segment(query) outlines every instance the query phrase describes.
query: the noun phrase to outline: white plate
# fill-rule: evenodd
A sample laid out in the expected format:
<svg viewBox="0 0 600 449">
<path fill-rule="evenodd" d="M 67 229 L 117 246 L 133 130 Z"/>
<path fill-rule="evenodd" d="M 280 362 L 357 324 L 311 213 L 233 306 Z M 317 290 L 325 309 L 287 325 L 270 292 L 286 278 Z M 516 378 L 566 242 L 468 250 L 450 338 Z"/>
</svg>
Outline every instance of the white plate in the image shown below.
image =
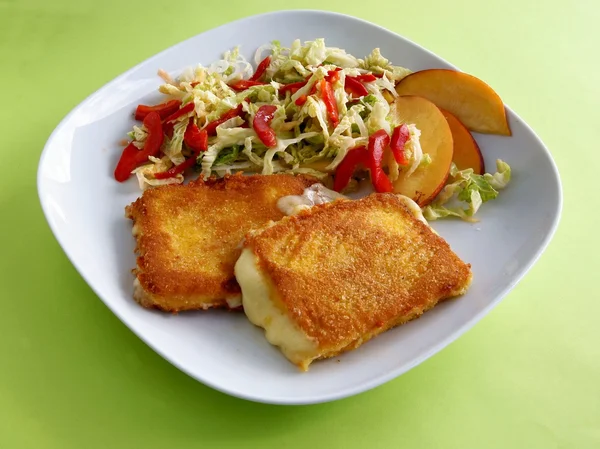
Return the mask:
<svg viewBox="0 0 600 449">
<path fill-rule="evenodd" d="M 370 23 L 344 15 L 313 11 L 285 11 L 250 17 L 206 32 L 179 44 L 145 61 L 109 83 L 80 104 L 60 123 L 47 142 L 39 164 L 38 189 L 44 213 L 57 239 L 72 262 L 97 295 L 130 329 L 167 360 L 201 382 L 229 394 L 256 401 L 286 404 L 305 404 L 335 400 L 373 388 L 409 370 L 447 345 L 485 315 L 523 276 L 544 250 L 555 230 L 560 216 L 562 197 L 558 172 L 549 152 L 530 128 L 512 111 L 507 111 L 513 137 L 477 135 L 488 169 L 493 170 L 495 158 L 503 158 L 513 167 L 514 178 L 508 189 L 480 210 L 481 223 L 472 225 L 459 221 L 436 222 L 434 226 L 464 260 L 472 264 L 475 280 L 465 297 L 439 305 L 420 319 L 390 331 L 356 350 L 335 359 L 314 363 L 308 373 L 301 373 L 264 339 L 262 331 L 252 326 L 242 314 L 221 312 L 166 314 L 144 310 L 132 300 L 132 276 L 129 270 L 135 266 L 130 223 L 124 216 L 124 208 L 140 194 L 135 179 L 120 185 L 111 176 L 121 152 L 118 142 L 133 125 L 132 112 L 137 104 L 159 102 L 157 69 L 163 68 L 174 75 L 199 62 L 206 65 L 219 58 L 223 51 L 242 44 L 242 52 L 249 58 L 260 44 L 276 39 L 288 46 L 293 39 L 310 40 L 323 36 L 329 45 L 341 47 L 360 58 L 376 47 L 396 64 L 415 70 L 430 68 L 454 68 L 450 64 L 406 39 Z"/>
</svg>

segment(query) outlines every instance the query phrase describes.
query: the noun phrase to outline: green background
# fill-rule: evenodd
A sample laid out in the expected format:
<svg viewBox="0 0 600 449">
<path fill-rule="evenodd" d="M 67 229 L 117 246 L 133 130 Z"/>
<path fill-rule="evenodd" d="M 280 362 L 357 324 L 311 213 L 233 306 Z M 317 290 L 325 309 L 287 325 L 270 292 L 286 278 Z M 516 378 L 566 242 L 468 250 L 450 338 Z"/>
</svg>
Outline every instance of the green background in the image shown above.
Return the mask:
<svg viewBox="0 0 600 449">
<path fill-rule="evenodd" d="M 259 1 L 68 1 L 0 0 L 0 147 L 3 169 L 0 178 L 0 330 L 0 448 L 191 448 L 195 447 L 328 448 L 600 448 L 600 299 L 598 280 L 600 240 L 596 229 L 599 207 L 597 178 L 600 166 L 600 66 L 597 46 L 600 41 L 600 2 L 593 0 L 540 1 L 536 0 L 428 0 L 408 1 L 307 0 L 298 5 Z M 406 36 L 487 82 L 536 130 L 549 147 L 561 172 L 565 200 L 562 220 L 556 236 L 536 266 L 490 315 L 448 348 L 406 374 L 370 392 L 333 403 L 298 407 L 278 407 L 247 402 L 215 392 L 181 373 L 143 344 L 97 299 L 66 258 L 46 224 L 36 194 L 36 168 L 43 145 L 56 124 L 85 97 L 133 65 L 186 38 L 244 16 L 287 7 L 324 8 L 364 18 Z"/>
</svg>

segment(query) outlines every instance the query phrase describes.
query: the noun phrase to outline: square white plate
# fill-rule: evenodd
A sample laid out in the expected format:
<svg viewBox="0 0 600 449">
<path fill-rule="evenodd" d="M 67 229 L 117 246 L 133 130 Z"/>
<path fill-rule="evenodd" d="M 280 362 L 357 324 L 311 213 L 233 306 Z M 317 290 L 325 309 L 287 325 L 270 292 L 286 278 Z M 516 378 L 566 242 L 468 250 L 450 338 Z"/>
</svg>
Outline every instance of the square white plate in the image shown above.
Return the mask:
<svg viewBox="0 0 600 449">
<path fill-rule="evenodd" d="M 388 332 L 357 350 L 337 358 L 313 364 L 308 373 L 301 373 L 266 341 L 261 330 L 251 325 L 242 314 L 216 311 L 171 315 L 145 310 L 132 301 L 132 269 L 135 265 L 130 221 L 124 218 L 124 207 L 140 195 L 136 180 L 121 184 L 113 180 L 113 171 L 122 149 L 118 143 L 133 126 L 132 114 L 137 104 L 159 102 L 157 69 L 164 69 L 174 75 L 198 63 L 208 65 L 228 49 L 241 44 L 244 55 L 250 58 L 258 46 L 275 39 L 288 46 L 293 39 L 310 40 L 323 36 L 329 45 L 343 48 L 360 58 L 377 46 L 394 63 L 414 70 L 455 67 L 421 47 L 391 32 L 370 23 L 344 15 L 313 11 L 285 11 L 251 17 L 213 29 L 170 48 L 131 69 L 90 96 L 65 117 L 48 140 L 41 157 L 38 174 L 39 197 L 46 217 L 57 239 L 72 262 L 99 297 L 130 329 L 167 360 L 201 382 L 229 394 L 256 401 L 286 404 L 316 403 L 338 399 L 370 389 L 407 371 L 446 346 L 480 319 L 519 281 L 544 250 L 556 229 L 561 211 L 562 197 L 558 172 L 549 152 L 530 128 L 513 111 L 507 110 L 513 137 L 477 135 L 489 171 L 498 157 L 506 160 L 513 168 L 513 181 L 497 200 L 483 206 L 479 215 L 482 221 L 474 225 L 459 221 L 434 222 L 434 226 L 458 254 L 473 266 L 474 282 L 465 297 L 444 303 L 417 320 Z"/>
</svg>

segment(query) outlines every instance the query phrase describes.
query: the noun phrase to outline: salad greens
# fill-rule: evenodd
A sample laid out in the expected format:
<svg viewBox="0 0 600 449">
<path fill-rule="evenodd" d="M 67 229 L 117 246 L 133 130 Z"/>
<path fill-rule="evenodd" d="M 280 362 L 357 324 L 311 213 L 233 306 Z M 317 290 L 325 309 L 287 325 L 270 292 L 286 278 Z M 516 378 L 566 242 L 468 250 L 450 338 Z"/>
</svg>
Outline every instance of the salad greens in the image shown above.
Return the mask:
<svg viewBox="0 0 600 449">
<path fill-rule="evenodd" d="M 141 106 L 148 111 L 169 114 L 168 119 L 161 115 L 164 137 L 160 144 L 160 150 L 147 157 L 150 163 L 133 169 L 141 188 L 183 182 L 182 168 L 193 166 L 193 158 L 205 178 L 214 175 L 221 176 L 238 171 L 261 173 L 267 175 L 275 173 L 311 174 L 327 182 L 352 149 L 369 145 L 374 134 L 384 131 L 389 136 L 400 125 L 386 98 L 398 97 L 395 85 L 412 71 L 392 64 L 376 48 L 361 60 L 339 48 L 326 46 L 323 38 L 308 42 L 294 41 L 290 47 L 283 47 L 277 40 L 262 46 L 254 53 L 254 66 L 235 48 L 224 53 L 223 58 L 205 67 L 201 65 L 185 70 L 175 81 L 163 72 L 164 83 L 159 89 L 179 111 L 166 113 L 167 105 Z M 429 220 L 452 216 L 471 221 L 482 203 L 495 198 L 510 179 L 510 166 L 499 160 L 496 174 L 475 175 L 472 170 L 459 170 L 452 166 L 450 180 L 432 204 L 423 210 Z M 433 162 L 428 154 L 424 154 L 420 142 L 421 131 L 413 124 L 405 124 L 408 130 L 408 137 L 402 149 L 405 161 L 402 166 L 392 157 L 385 159 L 389 179 L 394 182 L 400 175 L 409 176 Z M 136 148 L 143 150 L 150 131 L 140 124 L 128 134 Z M 201 151 L 191 145 L 187 135 L 191 124 L 197 133 L 204 132 L 204 147 Z M 257 124 L 261 120 L 267 129 L 260 132 Z M 270 144 L 265 140 L 265 133 L 272 133 Z M 173 170 L 181 165 L 182 171 Z"/>
<path fill-rule="evenodd" d="M 471 222 L 477 221 L 473 217 L 483 203 L 496 198 L 500 190 L 505 188 L 511 178 L 511 167 L 505 162 L 499 159 L 496 162 L 497 172 L 493 174 L 487 173 L 483 175 L 474 174 L 473 169 L 458 170 L 453 162 L 450 171 L 451 181 L 445 186 L 432 203 L 423 209 L 423 213 L 427 221 L 452 216 Z"/>
<path fill-rule="evenodd" d="M 376 49 L 363 59 L 358 59 L 339 48 L 325 46 L 324 38 L 302 43 L 296 39 L 288 49 L 275 41 L 260 47 L 255 54 L 254 62 L 257 66 L 266 55 L 272 58 L 264 76 L 265 84 L 255 85 L 238 92 L 230 86 L 238 80 L 250 78 L 254 72 L 252 66 L 240 53 L 238 48 L 225 52 L 223 59 L 206 67 L 200 66 L 185 71 L 174 84 L 164 83 L 159 90 L 173 99 L 179 99 L 183 105 L 194 102 L 193 114 L 200 128 L 241 104 L 248 122 L 252 123 L 259 108 L 264 104 L 274 105 L 277 109 L 270 125 L 278 136 L 277 148 L 267 149 L 252 128 L 242 127 L 244 123 L 239 117 L 217 126 L 217 135 L 209 139 L 209 149 L 198 157 L 203 175 L 222 174 L 243 168 L 265 174 L 280 172 L 299 173 L 308 169 L 322 178 L 337 167 L 349 149 L 367 143 L 369 135 L 382 128 L 389 132 L 393 126 L 389 105 L 383 96 L 384 91 L 397 96 L 394 86 L 401 79 L 411 73 L 408 69 L 394 66 Z M 319 82 L 327 77 L 329 72 L 339 68 L 339 77 L 332 85 L 340 121 L 334 129 L 328 122 L 328 114 Z M 184 129 L 176 126 L 180 123 L 187 123 L 188 114 L 175 125 L 176 131 L 164 144 L 166 154 L 175 166 L 180 163 L 184 149 L 182 141 Z M 369 94 L 361 98 L 353 98 L 344 88 L 345 76 L 356 76 L 373 72 L 380 76 L 371 82 L 363 83 Z M 143 130 L 137 127 L 130 136 L 143 141 Z M 287 84 L 305 82 L 298 90 L 284 88 Z M 317 163 L 326 160 L 327 164 Z"/>
</svg>

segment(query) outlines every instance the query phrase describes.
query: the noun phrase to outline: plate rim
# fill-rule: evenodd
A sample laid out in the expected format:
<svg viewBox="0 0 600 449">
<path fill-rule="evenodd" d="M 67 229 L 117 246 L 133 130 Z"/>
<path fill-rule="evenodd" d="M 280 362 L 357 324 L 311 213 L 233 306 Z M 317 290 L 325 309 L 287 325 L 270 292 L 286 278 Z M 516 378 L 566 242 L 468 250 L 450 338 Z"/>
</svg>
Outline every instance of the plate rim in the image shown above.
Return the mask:
<svg viewBox="0 0 600 449">
<path fill-rule="evenodd" d="M 38 197 L 45 219 L 61 249 L 73 266 L 98 298 L 119 320 L 143 342 L 169 363 L 192 378 L 217 391 L 239 398 L 255 402 L 278 405 L 302 405 L 323 403 L 337 400 L 366 392 L 402 375 L 425 361 L 452 343 L 493 310 L 516 285 L 524 278 L 546 250 L 555 235 L 561 220 L 564 201 L 562 183 L 557 165 L 549 149 L 538 135 L 508 104 L 504 103 L 506 109 L 530 132 L 534 139 L 543 149 L 549 161 L 557 186 L 557 201 L 549 230 L 531 259 L 512 277 L 510 282 L 480 311 L 472 316 L 466 323 L 452 331 L 447 337 L 440 340 L 426 351 L 422 352 L 409 363 L 383 373 L 357 385 L 328 394 L 308 395 L 302 398 L 280 396 L 276 397 L 266 397 L 229 388 L 224 384 L 218 384 L 204 378 L 201 374 L 193 373 L 184 366 L 147 340 L 119 311 L 103 298 L 91 281 L 82 271 L 68 249 L 57 228 L 50 218 L 49 206 L 44 191 L 44 183 L 43 168 L 56 136 L 82 106 L 111 86 L 126 77 L 140 67 L 153 61 L 166 53 L 174 51 L 180 46 L 209 32 L 254 19 L 285 14 L 306 13 L 321 15 L 356 21 L 391 34 L 395 37 L 442 61 L 456 70 L 460 69 L 426 48 L 395 32 L 372 22 L 347 14 L 325 10 L 305 9 L 284 9 L 243 17 L 205 30 L 173 45 L 145 59 L 109 81 L 86 97 L 70 110 L 56 126 L 46 141 L 39 159 L 36 180 Z"/>
</svg>

